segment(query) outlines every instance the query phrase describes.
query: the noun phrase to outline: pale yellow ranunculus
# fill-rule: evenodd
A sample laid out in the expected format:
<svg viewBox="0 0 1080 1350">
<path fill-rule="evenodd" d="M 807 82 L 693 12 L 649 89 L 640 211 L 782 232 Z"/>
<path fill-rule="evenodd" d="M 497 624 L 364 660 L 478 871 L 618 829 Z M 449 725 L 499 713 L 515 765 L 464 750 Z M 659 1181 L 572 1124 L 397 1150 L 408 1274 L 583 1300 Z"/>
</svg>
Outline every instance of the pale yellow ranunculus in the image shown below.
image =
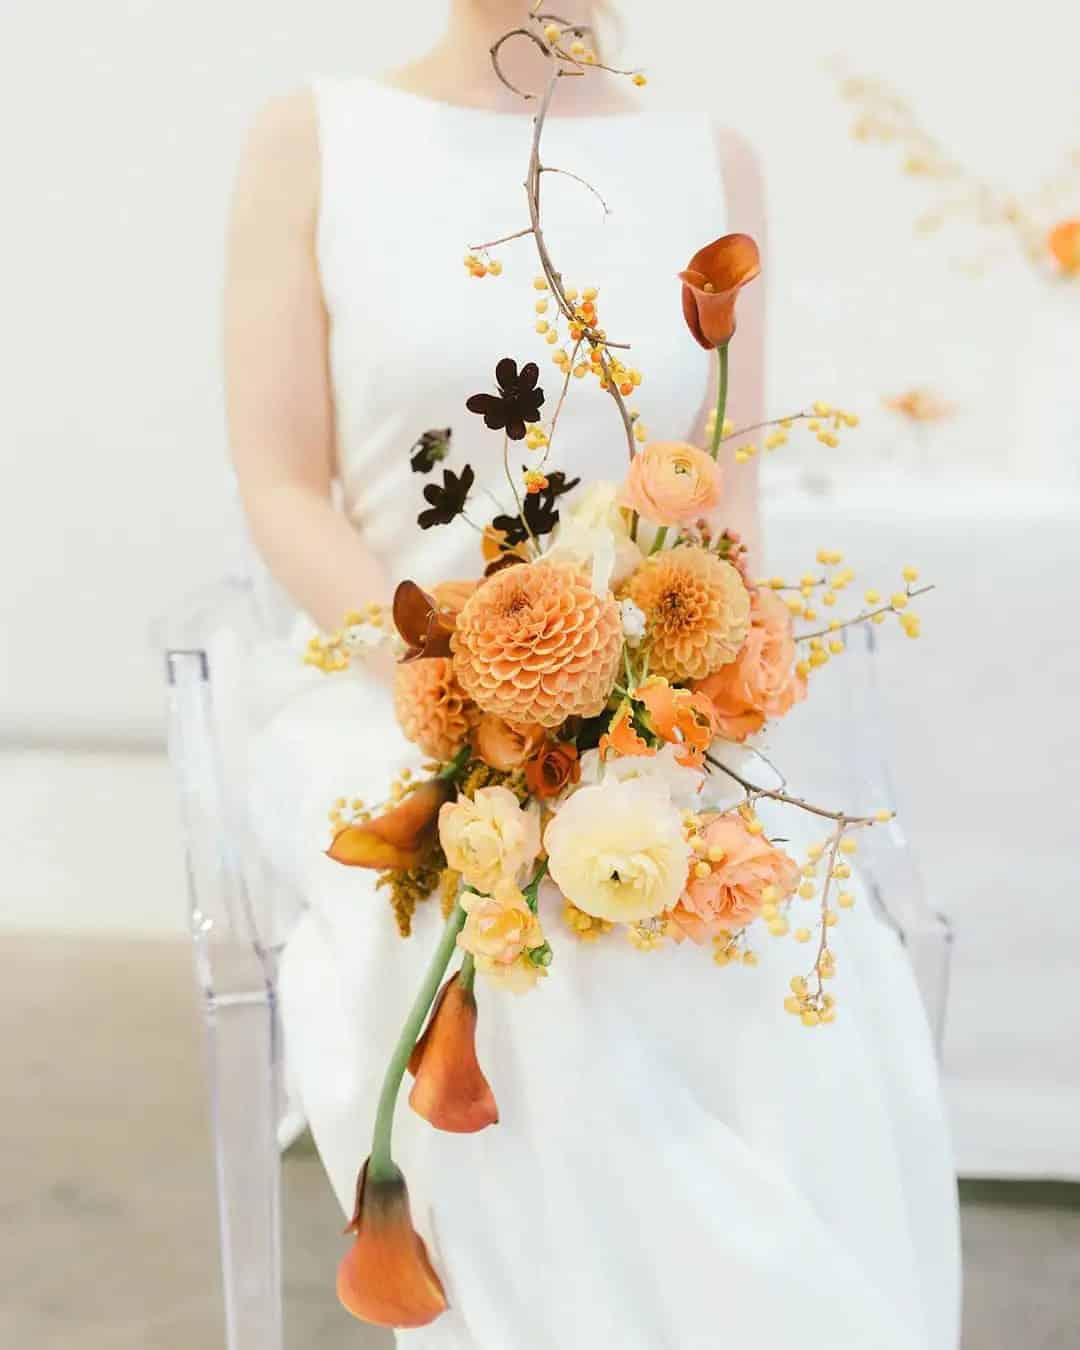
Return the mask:
<svg viewBox="0 0 1080 1350">
<path fill-rule="evenodd" d="M 477 790 L 472 800 L 464 797 L 444 805 L 439 812 L 439 837 L 450 868 L 460 873 L 466 884 L 485 894 L 492 894 L 500 883 L 517 881 L 539 852 L 540 838 L 538 814 L 535 808 L 522 808 L 513 793 L 501 785 Z"/>
<path fill-rule="evenodd" d="M 544 842 L 549 855 L 549 872 L 565 897 L 589 915 L 615 922 L 632 922 L 657 916 L 675 904 L 687 880 L 691 851 L 682 826 L 681 814 L 662 785 L 641 778 L 623 782 L 611 781 L 577 790 L 562 806 L 546 830 Z"/>
</svg>

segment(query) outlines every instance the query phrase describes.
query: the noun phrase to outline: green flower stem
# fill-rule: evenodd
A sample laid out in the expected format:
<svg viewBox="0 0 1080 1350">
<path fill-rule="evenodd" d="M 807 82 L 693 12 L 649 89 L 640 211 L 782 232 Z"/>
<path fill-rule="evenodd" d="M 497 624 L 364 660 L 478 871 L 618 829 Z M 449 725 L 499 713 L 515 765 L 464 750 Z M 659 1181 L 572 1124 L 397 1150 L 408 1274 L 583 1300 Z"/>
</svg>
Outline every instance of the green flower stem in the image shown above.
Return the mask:
<svg viewBox="0 0 1080 1350">
<path fill-rule="evenodd" d="M 466 953 L 459 971 L 459 982 L 461 987 L 468 992 L 472 992 L 475 981 L 475 961 L 472 953 Z"/>
<path fill-rule="evenodd" d="M 728 388 L 728 343 L 717 348 L 719 373 L 715 423 L 710 451 L 711 455 L 715 460 L 718 456 L 720 444 L 723 437 L 723 428 L 726 412 Z"/>
<path fill-rule="evenodd" d="M 399 1093 L 409 1059 L 438 991 L 456 946 L 456 939 L 465 923 L 466 915 L 458 900 L 453 909 L 398 1040 L 385 1075 L 377 1109 L 368 1174 L 371 1179 L 386 1180 L 396 1177 L 399 1173 L 392 1159 L 392 1135 L 394 1114 Z"/>
<path fill-rule="evenodd" d="M 471 746 L 466 743 L 455 756 L 442 767 L 436 775 L 437 780 L 456 780 L 468 763 L 472 754 Z"/>
<path fill-rule="evenodd" d="M 540 885 L 548 870 L 548 863 L 546 859 L 539 863 L 536 871 L 522 892 L 531 910 L 536 914 L 538 905 L 538 893 Z"/>
<path fill-rule="evenodd" d="M 661 526 L 658 530 L 655 536 L 650 550 L 650 554 L 654 554 L 663 548 L 666 538 L 668 530 L 668 526 Z"/>
</svg>

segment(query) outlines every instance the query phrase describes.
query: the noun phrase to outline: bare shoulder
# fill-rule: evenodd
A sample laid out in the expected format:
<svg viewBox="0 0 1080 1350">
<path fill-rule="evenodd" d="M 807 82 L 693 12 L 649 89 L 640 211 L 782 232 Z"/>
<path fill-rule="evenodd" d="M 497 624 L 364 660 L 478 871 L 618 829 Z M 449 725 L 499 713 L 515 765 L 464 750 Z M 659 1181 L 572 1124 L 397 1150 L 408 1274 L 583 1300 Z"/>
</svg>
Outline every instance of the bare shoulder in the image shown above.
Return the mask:
<svg viewBox="0 0 1080 1350">
<path fill-rule="evenodd" d="M 741 133 L 727 126 L 714 125 L 713 133 L 719 169 L 728 201 L 732 227 L 760 237 L 764 231 L 765 219 L 765 184 L 760 156 L 750 140 Z"/>
<path fill-rule="evenodd" d="M 240 158 L 236 179 L 235 208 L 238 213 L 272 211 L 279 220 L 308 221 L 313 218 L 319 191 L 319 153 L 317 115 L 313 92 L 309 89 L 301 89 L 269 99 L 259 110 L 252 122 Z"/>
</svg>

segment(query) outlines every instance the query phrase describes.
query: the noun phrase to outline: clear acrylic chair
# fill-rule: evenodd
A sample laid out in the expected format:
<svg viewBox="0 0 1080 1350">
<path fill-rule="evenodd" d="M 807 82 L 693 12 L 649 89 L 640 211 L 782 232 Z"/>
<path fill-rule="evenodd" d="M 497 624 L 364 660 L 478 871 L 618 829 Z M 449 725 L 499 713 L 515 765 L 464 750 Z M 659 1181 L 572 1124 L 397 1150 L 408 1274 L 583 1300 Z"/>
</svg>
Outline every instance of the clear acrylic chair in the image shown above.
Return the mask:
<svg viewBox="0 0 1080 1350">
<path fill-rule="evenodd" d="M 300 905 L 256 847 L 246 819 L 242 753 L 229 744 L 228 718 L 219 717 L 215 702 L 232 695 L 218 669 L 219 656 L 280 633 L 280 622 L 271 624 L 250 583 L 230 582 L 197 595 L 161 634 L 168 680 L 169 750 L 178 788 L 185 848 L 197 986 L 206 1032 L 225 1310 L 226 1350 L 283 1350 L 280 1135 L 283 1115 L 282 1044 L 277 1014 L 277 960 Z M 894 805 L 887 764 L 885 717 L 876 676 L 876 633 L 868 628 L 849 632 L 847 651 L 819 681 L 794 737 L 787 735 L 787 718 L 777 739 L 777 759 L 800 765 L 799 793 L 866 812 Z M 952 936 L 948 924 L 927 902 L 915 858 L 898 820 L 868 832 L 858 856 L 861 874 L 880 916 L 896 930 L 909 952 L 937 1046 L 942 1046 Z M 809 765 L 815 781 L 803 782 L 802 771 Z"/>
<path fill-rule="evenodd" d="M 169 752 L 177 786 L 187 868 L 190 923 L 197 987 L 205 1029 L 224 1300 L 226 1350 L 283 1350 L 283 1315 L 281 1255 L 281 1146 L 285 1109 L 282 1045 L 277 1008 L 277 961 L 298 902 L 253 844 L 244 809 L 243 747 L 229 743 L 231 730 L 215 705 L 221 690 L 215 667 L 230 650 L 236 654 L 270 632 L 252 585 L 236 580 L 200 593 L 162 627 L 168 694 Z"/>
</svg>

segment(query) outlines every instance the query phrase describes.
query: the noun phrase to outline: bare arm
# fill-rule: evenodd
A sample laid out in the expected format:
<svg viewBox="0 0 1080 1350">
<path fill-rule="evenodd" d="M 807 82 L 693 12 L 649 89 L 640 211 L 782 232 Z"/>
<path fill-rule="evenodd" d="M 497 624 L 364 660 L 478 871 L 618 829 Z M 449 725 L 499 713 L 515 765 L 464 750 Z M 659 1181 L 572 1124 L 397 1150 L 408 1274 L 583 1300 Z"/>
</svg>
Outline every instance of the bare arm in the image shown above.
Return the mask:
<svg viewBox="0 0 1080 1350">
<path fill-rule="evenodd" d="M 386 596 L 386 579 L 354 529 L 331 502 L 335 457 L 333 398 L 328 363 L 328 325 L 315 258 L 315 233 L 320 189 L 318 141 L 313 97 L 306 92 L 275 100 L 258 116 L 239 166 L 229 233 L 225 303 L 226 396 L 231 450 L 252 535 L 270 570 L 302 609 L 325 629 L 337 628 L 346 610 Z"/>
<path fill-rule="evenodd" d="M 764 420 L 765 376 L 765 280 L 768 270 L 764 190 L 758 159 L 750 144 L 731 130 L 717 128 L 714 140 L 728 208 L 728 231 L 752 234 L 762 251 L 763 276 L 749 285 L 739 298 L 737 311 L 738 327 L 731 346 L 729 395 L 726 415 L 737 427 L 751 425 Z M 720 451 L 725 470 L 725 521 L 738 531 L 750 550 L 752 570 L 761 567 L 761 542 L 757 458 L 737 465 L 732 456 L 739 442 L 731 442 Z M 704 420 L 716 404 L 717 376 L 715 362 L 710 377 L 709 398 L 703 412 L 699 438 L 704 436 Z"/>
</svg>

